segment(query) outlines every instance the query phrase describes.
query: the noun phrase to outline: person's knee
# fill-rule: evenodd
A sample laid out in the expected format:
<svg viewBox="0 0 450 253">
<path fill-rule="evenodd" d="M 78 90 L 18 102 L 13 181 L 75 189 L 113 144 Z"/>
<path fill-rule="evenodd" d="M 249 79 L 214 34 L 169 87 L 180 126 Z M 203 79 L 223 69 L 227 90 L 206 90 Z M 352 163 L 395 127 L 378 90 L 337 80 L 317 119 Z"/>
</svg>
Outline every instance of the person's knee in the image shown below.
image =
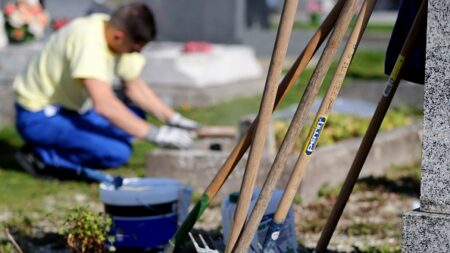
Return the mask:
<svg viewBox="0 0 450 253">
<path fill-rule="evenodd" d="M 103 158 L 102 158 L 104 167 L 111 168 L 113 168 L 121 166 L 127 163 L 132 153 L 132 148 L 128 145 L 123 143 L 122 145 L 122 143 L 117 145 L 106 147 L 103 151 Z"/>
</svg>

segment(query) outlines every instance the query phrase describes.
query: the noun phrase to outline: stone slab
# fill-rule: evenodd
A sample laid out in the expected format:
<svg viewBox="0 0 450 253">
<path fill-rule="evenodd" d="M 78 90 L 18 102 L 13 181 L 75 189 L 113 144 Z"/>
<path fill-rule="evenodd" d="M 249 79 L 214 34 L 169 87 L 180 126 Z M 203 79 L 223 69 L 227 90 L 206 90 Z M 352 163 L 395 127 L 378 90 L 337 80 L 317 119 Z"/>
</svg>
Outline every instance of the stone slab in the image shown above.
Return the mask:
<svg viewBox="0 0 450 253">
<path fill-rule="evenodd" d="M 424 211 L 450 214 L 450 131 L 450 30 L 450 26 L 448 21 L 450 20 L 450 1 L 430 0 L 428 4 L 428 10 L 427 43 L 425 92 L 424 115 L 424 137 L 422 171 L 421 196 L 421 205 Z"/>
<path fill-rule="evenodd" d="M 150 43 L 143 53 L 147 61 L 147 63 L 142 73 L 142 77 L 154 86 L 193 87 L 205 87 L 225 85 L 231 83 L 257 79 L 262 77 L 263 71 L 258 61 L 252 48 L 242 45 L 205 44 L 210 48 L 204 51 L 188 52 L 184 50 L 185 43 L 169 43 L 171 42 L 159 43 Z"/>
<path fill-rule="evenodd" d="M 203 192 L 221 167 L 228 156 L 230 151 L 190 150 L 156 150 L 149 153 L 147 157 L 147 176 L 168 177 L 173 177 L 189 184 L 197 191 Z M 360 143 L 362 139 L 353 139 L 331 146 L 317 149 L 312 157 L 299 192 L 300 197 L 307 202 L 314 199 L 322 185 L 326 183 L 332 186 L 343 182 L 353 160 Z M 421 142 L 420 134 L 421 124 L 419 124 L 379 134 L 370 153 L 362 172 L 361 177 L 372 175 L 381 175 L 393 165 L 410 165 L 420 160 Z M 246 163 L 245 155 L 218 195 L 219 200 L 231 192 L 239 191 Z M 298 154 L 292 154 L 287 161 L 286 168 L 277 187 L 284 188 L 290 176 L 290 172 L 297 159 Z M 262 186 L 268 170 L 274 159 L 266 156 L 262 162 L 256 185 Z"/>
<path fill-rule="evenodd" d="M 436 213 L 429 213 L 416 210 L 403 214 L 403 232 L 402 253 L 445 253 L 450 251 L 450 216 Z"/>
</svg>

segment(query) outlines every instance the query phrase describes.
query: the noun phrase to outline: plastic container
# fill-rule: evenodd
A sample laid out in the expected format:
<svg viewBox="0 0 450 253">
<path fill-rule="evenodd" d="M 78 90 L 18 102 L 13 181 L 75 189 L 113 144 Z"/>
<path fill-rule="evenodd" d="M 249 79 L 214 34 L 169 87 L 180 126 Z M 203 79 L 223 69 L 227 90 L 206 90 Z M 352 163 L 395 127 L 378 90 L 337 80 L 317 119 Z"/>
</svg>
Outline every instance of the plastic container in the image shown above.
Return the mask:
<svg viewBox="0 0 450 253">
<path fill-rule="evenodd" d="M 180 221 L 186 216 L 191 198 L 192 194 L 192 190 L 188 187 L 173 179 L 163 178 L 128 178 L 124 179 L 123 186 L 117 189 L 111 186 L 103 184 L 100 185 L 100 198 L 104 204 L 105 212 L 112 216 L 113 224 L 109 234 L 115 237 L 114 246 L 118 248 L 134 249 L 149 249 L 163 247 L 174 234 Z"/>
<path fill-rule="evenodd" d="M 262 219 L 248 252 L 262 252 L 261 247 L 257 244 L 263 245 L 269 224 L 270 224 L 276 211 L 278 204 L 281 199 L 283 191 L 277 188 L 274 193 L 267 209 Z M 274 252 L 279 253 L 291 253 L 297 252 L 297 243 L 294 218 L 292 207 L 290 207 L 286 220 L 282 226 L 280 235 L 277 241 L 277 246 Z M 223 231 L 224 243 L 228 241 L 230 231 L 235 210 L 239 196 L 239 193 L 235 192 L 230 194 L 229 197 L 224 199 L 221 207 Z M 251 211 L 255 204 L 261 189 L 256 189 L 252 197 L 250 208 Z"/>
</svg>

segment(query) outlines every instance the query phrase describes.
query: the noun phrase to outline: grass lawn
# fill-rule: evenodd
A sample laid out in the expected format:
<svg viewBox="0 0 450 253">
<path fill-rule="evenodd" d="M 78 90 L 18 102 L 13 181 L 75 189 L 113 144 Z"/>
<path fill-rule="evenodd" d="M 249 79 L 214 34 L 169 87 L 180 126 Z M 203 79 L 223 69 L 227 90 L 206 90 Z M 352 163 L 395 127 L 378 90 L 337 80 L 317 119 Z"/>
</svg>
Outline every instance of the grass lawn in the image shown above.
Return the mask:
<svg viewBox="0 0 450 253">
<path fill-rule="evenodd" d="M 261 96 L 255 96 L 251 97 L 234 99 L 228 102 L 222 103 L 212 107 L 182 110 L 182 113 L 201 122 L 206 125 L 225 125 L 236 126 L 240 117 L 257 112 L 260 105 Z M 349 69 L 344 85 L 352 79 L 371 79 L 386 80 L 387 77 L 384 73 L 384 61 L 385 57 L 384 52 L 376 51 L 358 51 L 355 56 Z M 303 92 L 310 78 L 313 73 L 313 69 L 307 67 L 302 74 L 294 87 L 289 92 L 278 108 L 284 108 L 290 105 L 298 103 Z M 319 91 L 319 95 L 325 94 L 337 66 L 336 60 L 332 65 L 324 81 L 324 84 Z"/>
</svg>

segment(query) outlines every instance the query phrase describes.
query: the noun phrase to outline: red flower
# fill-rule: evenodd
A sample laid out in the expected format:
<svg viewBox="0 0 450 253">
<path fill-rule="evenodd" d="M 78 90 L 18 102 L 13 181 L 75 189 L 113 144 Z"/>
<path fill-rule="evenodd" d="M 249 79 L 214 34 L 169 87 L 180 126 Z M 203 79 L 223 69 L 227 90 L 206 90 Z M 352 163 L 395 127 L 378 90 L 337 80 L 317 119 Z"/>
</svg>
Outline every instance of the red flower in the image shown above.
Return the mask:
<svg viewBox="0 0 450 253">
<path fill-rule="evenodd" d="M 212 50 L 212 46 L 211 44 L 207 42 L 190 41 L 183 44 L 183 52 L 189 53 L 194 52 L 208 52 Z"/>
<path fill-rule="evenodd" d="M 12 4 L 8 4 L 8 5 L 4 7 L 4 12 L 6 15 L 10 15 L 15 12 L 17 8 L 16 9 L 16 5 Z"/>
<path fill-rule="evenodd" d="M 68 24 L 70 21 L 70 19 L 66 19 L 62 18 L 64 19 L 58 19 L 54 20 L 53 24 L 52 25 L 53 30 L 56 31 L 60 29 L 64 26 Z"/>
</svg>

